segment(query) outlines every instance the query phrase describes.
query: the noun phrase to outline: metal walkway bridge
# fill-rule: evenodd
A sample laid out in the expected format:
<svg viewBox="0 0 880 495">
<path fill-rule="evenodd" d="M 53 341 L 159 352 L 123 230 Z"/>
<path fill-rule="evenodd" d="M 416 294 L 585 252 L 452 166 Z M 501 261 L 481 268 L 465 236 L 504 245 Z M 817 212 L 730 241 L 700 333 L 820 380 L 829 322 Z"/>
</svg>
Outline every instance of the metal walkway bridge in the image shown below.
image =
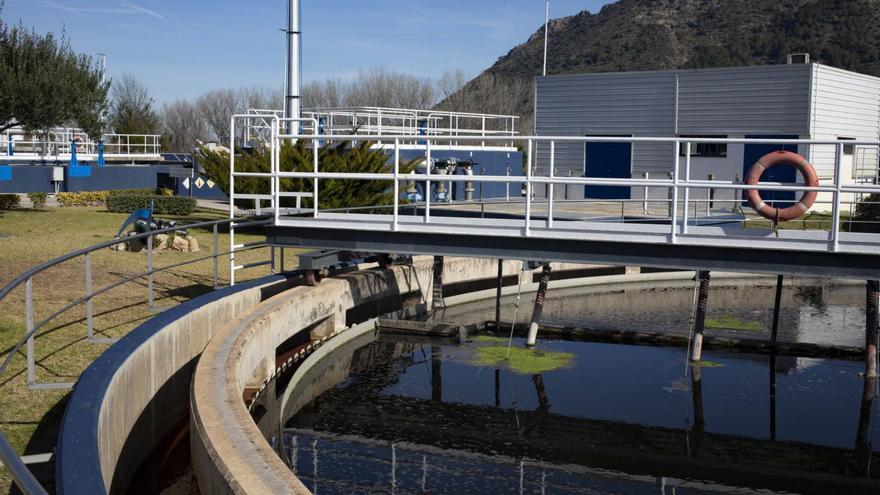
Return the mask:
<svg viewBox="0 0 880 495">
<path fill-rule="evenodd" d="M 495 140 L 518 143 L 525 151 L 524 176 L 439 175 L 433 170 L 432 149 L 442 148 L 451 138 L 447 136 L 419 136 L 425 143 L 424 175 L 407 172 L 413 168 L 401 162 L 400 147 L 413 136 L 292 134 L 284 131 L 295 120 L 316 130 L 315 119 L 284 119 L 270 115 L 272 163 L 269 172 L 245 172 L 236 170 L 236 153 L 231 154 L 230 203 L 246 199 L 268 202 L 274 211 L 274 225 L 268 229 L 268 242 L 273 245 L 389 253 L 442 255 L 571 262 L 698 270 L 717 270 L 794 275 L 828 276 L 880 280 L 880 235 L 850 232 L 853 223 L 840 220 L 845 207 L 880 191 L 878 184 L 856 184 L 843 178 L 844 143 L 839 141 L 734 139 L 540 136 L 454 136 L 455 142 L 470 141 L 479 144 Z M 800 184 L 764 183 L 749 186 L 737 181 L 699 180 L 692 178 L 692 152 L 695 144 L 708 142 L 814 146 L 830 148 L 836 156 L 834 177 L 813 188 Z M 671 149 L 669 179 L 628 179 L 555 176 L 558 144 L 606 143 L 667 143 Z M 763 191 L 814 192 L 833 198 L 826 207 L 831 217 L 817 230 L 775 229 L 746 215 L 715 222 L 706 191 L 732 191 L 735 197 L 750 189 Z M 571 186 L 630 187 L 632 191 L 649 188 L 669 191 L 665 216 L 622 215 L 618 220 L 601 214 L 595 203 L 587 201 L 571 216 L 572 205 L 566 205 L 568 214 L 560 215 L 559 189 Z M 327 170 L 321 162 L 321 153 L 311 153 L 312 163 L 309 170 L 296 170 L 281 161 L 281 144 L 304 139 L 311 149 L 368 141 L 375 143 L 389 155 L 389 165 L 384 173 L 352 173 Z M 524 197 L 501 207 L 482 204 L 479 217 L 463 215 L 455 205 L 434 202 L 432 192 L 442 184 L 463 183 L 471 186 L 475 183 L 504 183 L 524 192 Z M 331 181 L 375 181 L 386 185 L 394 200 L 392 205 L 375 205 L 342 211 L 322 209 L 321 187 Z M 252 195 L 235 193 L 235 180 L 268 181 L 268 194 Z M 411 204 L 400 198 L 406 189 L 424 191 L 422 202 Z M 305 194 L 310 198 L 306 210 L 294 208 L 292 200 Z M 879 141 L 846 141 L 846 145 L 878 148 Z M 245 115 L 233 118 L 232 136 L 235 143 L 237 121 L 254 117 Z M 306 191 L 286 189 L 295 183 L 312 185 Z M 615 209 L 626 212 L 626 199 Z M 546 192 L 545 198 L 536 198 L 538 191 Z M 548 174 L 538 175 L 535 170 L 548 170 Z M 738 200 L 727 206 L 738 209 Z"/>
</svg>

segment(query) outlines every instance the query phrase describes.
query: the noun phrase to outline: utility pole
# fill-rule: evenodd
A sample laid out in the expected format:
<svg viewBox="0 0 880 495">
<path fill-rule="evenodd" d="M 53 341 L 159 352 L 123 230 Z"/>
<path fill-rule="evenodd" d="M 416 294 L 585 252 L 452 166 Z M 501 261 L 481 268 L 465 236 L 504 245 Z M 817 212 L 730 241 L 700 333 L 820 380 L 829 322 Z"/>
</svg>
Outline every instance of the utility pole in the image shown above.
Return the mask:
<svg viewBox="0 0 880 495">
<path fill-rule="evenodd" d="M 550 0 L 545 0 L 545 25 L 544 48 L 543 75 L 543 76 L 547 76 L 547 68 L 548 46 L 549 16 L 549 12 Z"/>
<path fill-rule="evenodd" d="M 301 9 L 299 0 L 289 0 L 288 35 L 287 78 L 287 93 L 285 99 L 285 117 L 297 119 L 301 117 L 301 104 L 300 100 L 301 82 Z M 297 122 L 291 122 L 287 131 L 293 134 L 298 132 L 299 126 Z"/>
</svg>

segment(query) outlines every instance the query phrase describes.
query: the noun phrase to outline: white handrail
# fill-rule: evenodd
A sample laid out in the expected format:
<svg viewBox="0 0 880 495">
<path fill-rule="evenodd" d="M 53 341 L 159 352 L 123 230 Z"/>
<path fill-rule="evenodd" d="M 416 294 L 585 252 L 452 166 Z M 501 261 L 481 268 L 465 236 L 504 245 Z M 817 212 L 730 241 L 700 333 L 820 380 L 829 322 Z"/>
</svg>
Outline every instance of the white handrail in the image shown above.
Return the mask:
<svg viewBox="0 0 880 495">
<path fill-rule="evenodd" d="M 442 175 L 442 183 L 474 183 L 523 184 L 526 194 L 524 201 L 525 213 L 520 217 L 523 237 L 531 237 L 535 231 L 534 204 L 546 204 L 548 210 L 547 229 L 565 228 L 554 222 L 554 204 L 559 202 L 552 193 L 555 186 L 602 186 L 668 189 L 670 193 L 668 244 L 703 242 L 704 229 L 691 228 L 689 211 L 699 210 L 699 203 L 708 199 L 697 200 L 692 206 L 691 194 L 693 189 L 734 191 L 734 200 L 717 202 L 739 204 L 738 192 L 751 190 L 825 193 L 831 195 L 833 218 L 828 232 L 826 251 L 834 253 L 855 249 L 863 253 L 864 245 L 853 247 L 841 243 L 842 237 L 840 215 L 844 194 L 880 194 L 880 185 L 844 181 L 842 158 L 846 145 L 880 148 L 880 141 L 872 140 L 841 141 L 837 140 L 718 138 L 542 136 L 446 136 L 422 135 L 417 138 L 423 142 L 427 166 L 423 175 L 412 176 L 400 173 L 400 150 L 413 139 L 410 134 L 390 135 L 356 134 L 327 136 L 314 134 L 278 134 L 275 140 L 310 140 L 315 150 L 325 142 L 384 142 L 383 150 L 389 153 L 389 168 L 387 172 L 369 173 L 321 172 L 317 160 L 312 171 L 281 171 L 273 168 L 272 173 L 231 173 L 236 177 L 264 177 L 277 181 L 283 178 L 308 180 L 314 183 L 312 220 L 320 220 L 320 180 L 382 181 L 393 184 L 394 200 L 389 215 L 372 215 L 378 222 L 387 217 L 389 231 L 397 231 L 401 228 L 400 201 L 401 181 L 417 180 L 424 191 L 422 222 L 432 224 L 432 183 L 437 181 L 432 162 L 432 154 L 452 142 L 503 142 L 525 144 L 527 165 L 524 176 L 500 175 Z M 764 182 L 754 185 L 745 184 L 737 180 L 704 180 L 691 178 L 694 143 L 755 144 L 833 146 L 835 150 L 834 177 L 830 180 L 823 180 L 818 186 L 773 182 Z M 630 178 L 567 177 L 556 174 L 557 154 L 561 143 L 668 143 L 673 149 L 671 178 L 666 179 Z M 548 197 L 539 201 L 532 197 L 536 185 L 547 186 Z M 321 226 L 332 228 L 351 228 L 351 224 L 339 224 L 327 219 Z M 550 162 L 550 173 L 537 174 L 535 170 L 545 170 L 538 162 Z M 549 155 L 536 153 L 538 144 L 548 144 Z M 776 241 L 781 247 L 792 240 L 782 236 Z M 276 224 L 281 224 L 282 220 L 276 200 Z M 283 219 L 287 222 L 300 223 L 301 219 Z M 491 228 L 493 219 L 482 219 Z"/>
</svg>

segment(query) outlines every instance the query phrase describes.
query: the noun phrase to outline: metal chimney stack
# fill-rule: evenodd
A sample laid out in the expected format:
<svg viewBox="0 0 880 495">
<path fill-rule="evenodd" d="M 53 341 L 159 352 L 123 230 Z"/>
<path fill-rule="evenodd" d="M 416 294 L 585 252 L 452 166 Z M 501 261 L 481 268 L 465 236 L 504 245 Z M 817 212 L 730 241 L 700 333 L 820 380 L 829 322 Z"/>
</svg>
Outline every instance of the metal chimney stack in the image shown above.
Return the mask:
<svg viewBox="0 0 880 495">
<path fill-rule="evenodd" d="M 288 64 L 287 85 L 288 93 L 286 97 L 286 118 L 301 118 L 301 15 L 300 0 L 289 0 L 288 50 Z M 288 133 L 299 133 L 299 123 L 291 122 L 288 127 Z"/>
</svg>

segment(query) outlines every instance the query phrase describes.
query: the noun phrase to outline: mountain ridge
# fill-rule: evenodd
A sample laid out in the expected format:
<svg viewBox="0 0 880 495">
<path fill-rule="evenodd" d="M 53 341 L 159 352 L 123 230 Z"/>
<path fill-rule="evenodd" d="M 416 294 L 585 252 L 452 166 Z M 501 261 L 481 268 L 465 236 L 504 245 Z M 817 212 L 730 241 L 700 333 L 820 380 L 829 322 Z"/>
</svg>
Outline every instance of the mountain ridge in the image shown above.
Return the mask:
<svg viewBox="0 0 880 495">
<path fill-rule="evenodd" d="M 620 0 L 592 13 L 586 10 L 574 15 L 552 20 L 549 27 L 548 75 L 559 74 L 740 66 L 784 63 L 789 53 L 810 53 L 814 61 L 880 77 L 880 0 Z M 521 133 L 530 131 L 533 102 L 533 79 L 542 71 L 544 30 L 542 25 L 537 31 L 497 60 L 493 65 L 439 105 L 443 109 L 461 109 L 491 113 L 509 113 L 522 116 Z"/>
</svg>

